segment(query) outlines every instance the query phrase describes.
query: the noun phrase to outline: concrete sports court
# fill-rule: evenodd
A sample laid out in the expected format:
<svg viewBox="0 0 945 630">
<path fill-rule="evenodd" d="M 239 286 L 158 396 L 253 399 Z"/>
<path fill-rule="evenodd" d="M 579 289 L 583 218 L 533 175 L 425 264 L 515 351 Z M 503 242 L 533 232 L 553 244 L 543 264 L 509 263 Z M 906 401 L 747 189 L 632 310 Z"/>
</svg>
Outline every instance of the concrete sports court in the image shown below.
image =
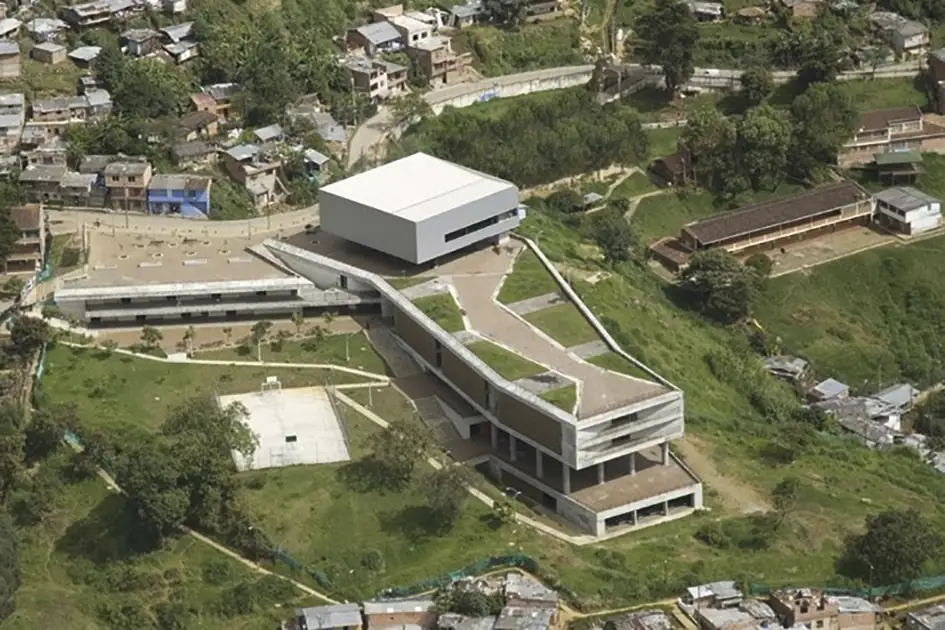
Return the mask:
<svg viewBox="0 0 945 630">
<path fill-rule="evenodd" d="M 247 426 L 259 437 L 259 445 L 250 462 L 237 452 L 233 453 L 234 460 L 239 471 L 275 468 L 296 465 L 324 464 L 350 460 L 345 431 L 340 419 L 336 415 L 325 389 L 320 387 L 285 389 L 270 387 L 279 383 L 273 380 L 267 382 L 259 392 L 224 396 L 218 398 L 222 407 L 237 402 L 245 406 L 248 412 Z"/>
</svg>

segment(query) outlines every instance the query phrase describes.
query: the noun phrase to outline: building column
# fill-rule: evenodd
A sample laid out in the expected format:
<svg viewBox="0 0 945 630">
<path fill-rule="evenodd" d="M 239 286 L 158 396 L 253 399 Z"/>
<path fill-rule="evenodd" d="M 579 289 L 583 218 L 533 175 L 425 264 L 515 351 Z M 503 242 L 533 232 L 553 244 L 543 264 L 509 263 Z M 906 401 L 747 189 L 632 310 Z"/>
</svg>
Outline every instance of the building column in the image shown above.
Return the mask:
<svg viewBox="0 0 945 630">
<path fill-rule="evenodd" d="M 605 465 L 603 462 L 597 464 L 597 474 L 598 482 L 597 480 L 598 485 L 605 483 L 606 480 Z"/>
<path fill-rule="evenodd" d="M 567 464 L 562 464 L 562 490 L 563 494 L 568 494 L 571 492 L 570 481 L 570 468 Z"/>
<path fill-rule="evenodd" d="M 629 454 L 628 458 L 629 466 L 629 474 L 633 476 L 636 472 L 635 464 L 636 466 L 636 457 L 635 452 Z"/>
<path fill-rule="evenodd" d="M 669 515 L 669 506 L 668 501 L 664 501 L 663 506 L 664 517 Z"/>
<path fill-rule="evenodd" d="M 491 444 L 493 451 L 497 450 L 498 442 L 498 427 L 494 423 L 490 422 L 490 430 Z"/>
<path fill-rule="evenodd" d="M 536 477 L 540 479 L 543 478 L 543 455 L 542 451 L 536 448 Z"/>
<path fill-rule="evenodd" d="M 516 437 L 510 434 L 509 437 L 509 441 L 510 459 L 512 462 L 516 462 L 517 456 L 517 448 L 516 450 L 517 442 Z"/>
<path fill-rule="evenodd" d="M 661 445 L 661 459 L 662 465 L 668 465 L 669 461 L 669 443 L 664 441 Z"/>
</svg>

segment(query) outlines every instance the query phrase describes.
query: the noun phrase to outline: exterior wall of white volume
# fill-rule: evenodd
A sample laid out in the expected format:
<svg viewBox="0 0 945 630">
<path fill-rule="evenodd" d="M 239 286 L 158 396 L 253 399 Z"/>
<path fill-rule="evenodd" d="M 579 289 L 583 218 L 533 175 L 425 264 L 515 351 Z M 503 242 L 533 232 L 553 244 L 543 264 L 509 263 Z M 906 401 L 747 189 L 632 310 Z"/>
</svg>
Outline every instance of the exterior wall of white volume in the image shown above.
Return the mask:
<svg viewBox="0 0 945 630">
<path fill-rule="evenodd" d="M 419 153 L 324 187 L 319 194 L 321 230 L 415 264 L 422 264 L 480 242 L 498 239 L 517 227 L 524 216 L 524 208 L 519 205 L 517 188 L 509 182 Z"/>
</svg>

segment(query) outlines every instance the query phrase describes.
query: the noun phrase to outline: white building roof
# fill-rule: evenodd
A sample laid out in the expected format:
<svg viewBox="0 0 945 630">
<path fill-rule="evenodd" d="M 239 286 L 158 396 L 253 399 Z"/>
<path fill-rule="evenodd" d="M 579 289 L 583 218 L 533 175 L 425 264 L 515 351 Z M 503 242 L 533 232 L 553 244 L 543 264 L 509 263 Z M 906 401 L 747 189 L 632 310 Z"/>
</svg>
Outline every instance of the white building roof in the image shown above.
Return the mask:
<svg viewBox="0 0 945 630">
<path fill-rule="evenodd" d="M 324 192 L 358 203 L 412 222 L 419 222 L 503 190 L 516 188 L 512 183 L 421 153 L 417 153 L 332 184 L 323 188 Z"/>
<path fill-rule="evenodd" d="M 927 205 L 939 203 L 939 200 L 912 187 L 894 187 L 879 192 L 874 195 L 876 199 L 883 202 L 892 207 L 904 212 L 921 208 Z"/>
</svg>

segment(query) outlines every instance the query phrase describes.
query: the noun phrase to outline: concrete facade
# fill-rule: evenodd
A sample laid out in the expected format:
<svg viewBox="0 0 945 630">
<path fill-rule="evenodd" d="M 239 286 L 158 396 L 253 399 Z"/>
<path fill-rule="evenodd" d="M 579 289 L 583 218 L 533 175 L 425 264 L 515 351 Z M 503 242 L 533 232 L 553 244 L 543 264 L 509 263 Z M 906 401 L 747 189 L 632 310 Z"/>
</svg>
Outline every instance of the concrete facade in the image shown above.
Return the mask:
<svg viewBox="0 0 945 630">
<path fill-rule="evenodd" d="M 321 227 L 326 232 L 415 264 L 421 264 L 489 239 L 498 239 L 517 227 L 525 213 L 518 203 L 518 190 L 511 183 L 419 153 L 322 188 L 319 192 Z"/>
<path fill-rule="evenodd" d="M 468 435 L 487 450 L 491 475 L 593 535 L 601 536 L 627 525 L 640 525 L 670 519 L 702 506 L 702 484 L 669 450 L 669 441 L 683 436 L 683 392 L 670 386 L 630 404 L 619 404 L 592 417 L 575 417 L 499 375 L 375 274 L 281 241 L 267 241 L 266 247 L 288 267 L 323 288 L 336 285 L 342 277 L 379 297 L 382 316 L 390 322 L 398 344 L 426 371 L 455 393 L 478 414 L 460 433 Z"/>
</svg>

